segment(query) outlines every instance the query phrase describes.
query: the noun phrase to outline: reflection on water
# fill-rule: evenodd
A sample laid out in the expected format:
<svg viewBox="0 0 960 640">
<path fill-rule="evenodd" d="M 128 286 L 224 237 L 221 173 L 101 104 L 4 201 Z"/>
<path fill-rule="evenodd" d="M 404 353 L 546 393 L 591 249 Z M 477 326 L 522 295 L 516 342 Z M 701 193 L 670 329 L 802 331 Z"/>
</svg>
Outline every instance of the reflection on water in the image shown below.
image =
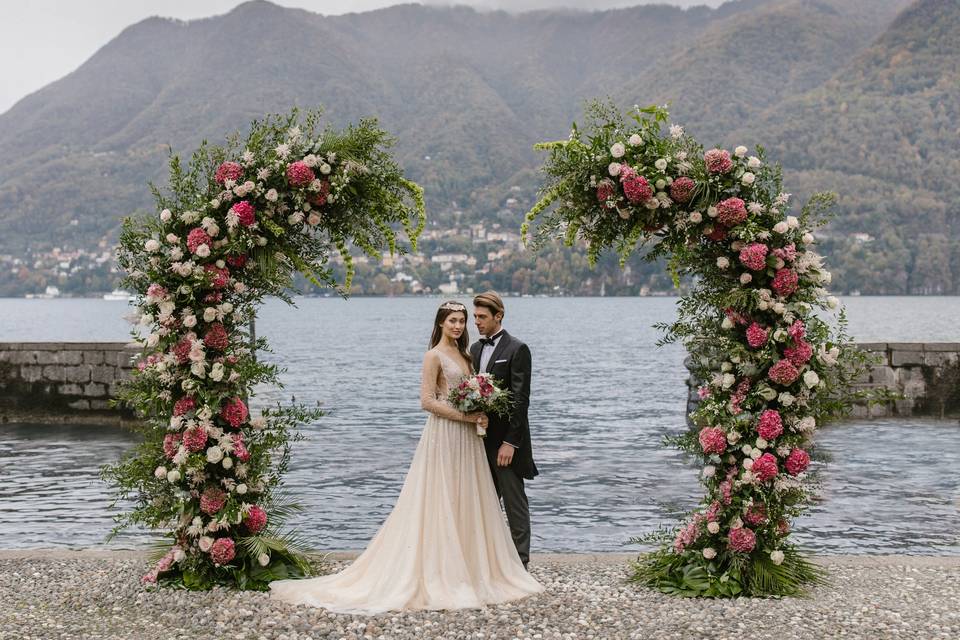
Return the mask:
<svg viewBox="0 0 960 640">
<path fill-rule="evenodd" d="M 685 391 L 681 348 L 674 346 L 656 349 L 654 323 L 672 319 L 676 299 L 508 299 L 506 328 L 531 345 L 535 369 L 531 413 L 535 455 L 542 475 L 529 484 L 535 549 L 559 551 L 622 551 L 624 540 L 674 520 L 677 513 L 693 506 L 702 494 L 693 469 L 676 450 L 662 447 L 663 436 L 682 432 Z M 419 369 L 437 299 L 303 299 L 295 310 L 273 300 L 263 308 L 257 332 L 270 338 L 274 352 L 263 357 L 286 368 L 283 390 L 259 388 L 257 402 L 286 401 L 292 395 L 304 402 L 322 401 L 330 414 L 302 429 L 309 438 L 296 449 L 288 476 L 288 487 L 307 509 L 298 524 L 319 549 L 361 548 L 382 522 L 398 494 L 425 418 L 418 401 Z M 959 553 L 958 477 L 953 466 L 960 455 L 960 428 L 954 423 L 888 421 L 828 427 L 818 435 L 819 446 L 833 459 L 822 471 L 822 499 L 796 524 L 797 538 L 806 545 L 829 553 Z M 110 528 L 109 491 L 96 477 L 99 464 L 118 458 L 134 441 L 117 428 L 2 426 L 0 435 L 0 548 L 100 545 Z M 929 306 L 924 327 L 907 321 L 902 301 L 876 298 L 850 300 L 852 332 L 863 340 L 949 340 L 954 329 L 956 298 L 912 299 L 910 308 Z M 39 315 L 12 307 L 18 313 L 0 315 L 0 339 L 123 339 L 122 313 L 123 303 L 71 300 L 70 318 L 84 318 L 83 329 L 60 327 L 51 307 L 41 306 Z M 117 546 L 134 546 L 148 537 L 135 532 L 116 540 Z"/>
</svg>

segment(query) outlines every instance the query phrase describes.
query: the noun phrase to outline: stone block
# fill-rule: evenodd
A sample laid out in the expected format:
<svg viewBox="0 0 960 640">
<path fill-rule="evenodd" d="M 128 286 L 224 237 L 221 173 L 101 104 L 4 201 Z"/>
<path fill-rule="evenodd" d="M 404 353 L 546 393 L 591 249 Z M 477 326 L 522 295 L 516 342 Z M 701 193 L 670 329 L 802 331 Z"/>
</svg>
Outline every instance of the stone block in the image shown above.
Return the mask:
<svg viewBox="0 0 960 640">
<path fill-rule="evenodd" d="M 116 380 L 111 382 L 110 382 L 107 388 L 107 395 L 112 398 L 116 397 L 120 391 L 121 380 Z"/>
<path fill-rule="evenodd" d="M 111 408 L 108 400 L 98 399 L 90 399 L 89 402 L 89 406 L 91 410 L 110 410 Z"/>
<path fill-rule="evenodd" d="M 903 385 L 902 394 L 908 399 L 915 399 L 925 397 L 926 385 L 924 381 L 912 380 Z"/>
<path fill-rule="evenodd" d="M 924 343 L 924 351 L 931 352 L 949 352 L 960 353 L 960 343 L 956 342 L 950 343 Z"/>
<path fill-rule="evenodd" d="M 908 398 L 894 401 L 894 415 L 901 417 L 908 417 L 912 415 L 915 404 L 914 400 Z"/>
<path fill-rule="evenodd" d="M 105 355 L 102 350 L 94 350 L 90 351 L 85 351 L 81 352 L 83 356 L 83 364 L 94 365 L 99 365 L 104 363 Z"/>
<path fill-rule="evenodd" d="M 83 363 L 83 351 L 72 350 L 62 350 L 57 354 L 59 362 L 66 365 L 78 365 Z"/>
<path fill-rule="evenodd" d="M 85 410 L 90 410 L 90 401 L 85 399 L 80 399 L 69 403 L 67 406 L 72 409 Z"/>
<path fill-rule="evenodd" d="M 920 342 L 910 342 L 900 343 L 894 342 L 896 343 L 888 343 L 888 349 L 895 351 L 899 350 L 902 351 L 922 351 L 924 347 L 924 343 Z"/>
<path fill-rule="evenodd" d="M 875 404 L 867 407 L 867 417 L 873 418 L 888 417 L 893 416 L 893 407 L 887 404 Z"/>
<path fill-rule="evenodd" d="M 118 370 L 115 366 L 103 365 L 98 365 L 91 367 L 91 380 L 99 383 L 108 384 L 117 378 L 118 374 Z"/>
<path fill-rule="evenodd" d="M 897 349 L 892 351 L 891 358 L 891 365 L 897 367 L 897 366 L 912 365 L 922 365 L 924 362 L 924 355 L 922 350 L 901 350 Z"/>
<path fill-rule="evenodd" d="M 874 366 L 869 369 L 868 375 L 869 381 L 874 384 L 891 387 L 897 383 L 897 377 L 893 368 L 886 366 Z"/>
<path fill-rule="evenodd" d="M 39 382 L 43 377 L 43 366 L 37 365 L 21 365 L 20 370 L 20 375 L 23 381 L 28 382 Z"/>
<path fill-rule="evenodd" d="M 91 382 L 84 385 L 83 396 L 101 398 L 106 394 L 106 385 L 98 382 Z"/>
<path fill-rule="evenodd" d="M 68 395 L 77 396 L 83 394 L 83 388 L 81 385 L 73 383 L 67 383 L 58 385 L 57 389 L 59 394 L 64 395 Z"/>
<path fill-rule="evenodd" d="M 65 379 L 65 373 L 66 367 L 61 364 L 49 364 L 43 366 L 43 379 L 47 381 L 56 382 L 63 382 Z"/>
<path fill-rule="evenodd" d="M 76 366 L 65 367 L 65 381 L 70 382 L 86 383 L 91 380 L 91 365 L 80 365 Z"/>
<path fill-rule="evenodd" d="M 947 351 L 924 351 L 924 364 L 935 367 L 942 367 L 956 362 L 959 354 Z"/>
<path fill-rule="evenodd" d="M 888 347 L 888 343 L 882 342 L 873 342 L 869 343 L 858 343 L 857 346 L 859 349 L 871 352 L 883 352 L 887 351 Z"/>
</svg>

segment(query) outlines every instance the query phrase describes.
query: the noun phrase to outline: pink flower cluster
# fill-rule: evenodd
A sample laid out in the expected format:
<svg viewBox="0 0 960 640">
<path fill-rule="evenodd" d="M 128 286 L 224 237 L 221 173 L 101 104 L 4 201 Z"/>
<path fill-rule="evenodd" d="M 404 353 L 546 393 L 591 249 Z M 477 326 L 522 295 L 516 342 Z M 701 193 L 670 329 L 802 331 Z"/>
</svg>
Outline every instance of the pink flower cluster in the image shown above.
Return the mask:
<svg viewBox="0 0 960 640">
<path fill-rule="evenodd" d="M 716 205 L 718 222 L 727 227 L 733 227 L 745 221 L 748 215 L 744 200 L 734 197 L 721 201 Z"/>
<path fill-rule="evenodd" d="M 302 187 L 311 183 L 315 178 L 315 174 L 307 164 L 302 161 L 298 161 L 288 164 L 286 171 L 287 179 L 290 185 L 296 187 Z"/>
<path fill-rule="evenodd" d="M 730 530 L 728 538 L 729 547 L 733 550 L 738 552 L 747 553 L 751 552 L 754 548 L 756 544 L 756 537 L 754 533 L 751 529 L 743 527 L 738 527 Z"/>
<path fill-rule="evenodd" d="M 788 386 L 794 382 L 799 376 L 799 372 L 795 366 L 787 359 L 782 359 L 774 364 L 768 371 L 768 377 L 773 381 L 784 386 Z"/>
<path fill-rule="evenodd" d="M 217 487 L 209 487 L 203 491 L 200 497 L 200 507 L 203 512 L 209 515 L 213 515 L 217 513 L 223 508 L 226 502 L 227 495 L 224 491 Z"/>
<path fill-rule="evenodd" d="M 224 351 L 227 347 L 229 343 L 227 331 L 222 323 L 214 322 L 209 328 L 203 339 L 204 344 L 208 347 L 220 351 Z"/>
<path fill-rule="evenodd" d="M 759 348 L 763 346 L 768 342 L 769 330 L 754 322 L 747 328 L 746 335 L 748 345 L 753 348 Z"/>
<path fill-rule="evenodd" d="M 161 285 L 156 283 L 152 283 L 147 290 L 146 295 L 157 300 L 162 300 L 168 297 L 168 290 Z"/>
<path fill-rule="evenodd" d="M 255 222 L 255 208 L 247 201 L 241 201 L 236 203 L 231 207 L 231 211 L 236 215 L 240 223 L 241 224 L 247 227 L 252 226 Z"/>
<path fill-rule="evenodd" d="M 229 179 L 236 181 L 243 175 L 243 166 L 236 162 L 229 161 L 221 164 L 217 169 L 215 173 L 215 181 L 222 185 Z"/>
<path fill-rule="evenodd" d="M 708 521 L 717 521 L 719 517 L 722 507 L 719 501 L 713 501 L 706 511 L 705 516 Z"/>
<path fill-rule="evenodd" d="M 781 296 L 786 297 L 792 294 L 797 290 L 799 278 L 796 272 L 787 268 L 780 268 L 776 273 L 771 286 L 776 293 Z"/>
<path fill-rule="evenodd" d="M 177 401 L 174 406 L 173 413 L 174 416 L 180 416 L 185 414 L 194 409 L 197 404 L 192 396 L 184 396 Z"/>
<path fill-rule="evenodd" d="M 605 202 L 613 197 L 615 190 L 615 183 L 609 179 L 605 179 L 600 181 L 596 189 L 597 199 L 602 202 Z"/>
<path fill-rule="evenodd" d="M 212 243 L 212 239 L 203 228 L 198 227 L 193 229 L 188 233 L 187 242 L 187 246 L 191 253 L 196 253 L 198 249 L 201 245 L 206 245 L 209 249 Z"/>
<path fill-rule="evenodd" d="M 755 503 L 745 511 L 743 518 L 746 522 L 752 526 L 758 526 L 764 524 L 767 518 L 764 504 L 760 503 Z"/>
<path fill-rule="evenodd" d="M 183 444 L 190 452 L 197 452 L 203 450 L 206 445 L 208 437 L 204 428 L 198 426 L 188 429 L 183 435 Z"/>
<path fill-rule="evenodd" d="M 228 269 L 218 267 L 214 264 L 206 264 L 204 267 L 204 271 L 212 275 L 211 285 L 216 289 L 222 289 L 228 285 L 230 274 Z"/>
<path fill-rule="evenodd" d="M 774 249 L 772 253 L 786 262 L 791 262 L 797 257 L 797 252 L 794 243 L 790 243 L 786 247 Z"/>
<path fill-rule="evenodd" d="M 171 459 L 175 456 L 179 448 L 179 444 L 184 434 L 178 433 L 169 433 L 165 435 L 163 442 L 163 450 L 166 458 Z"/>
<path fill-rule="evenodd" d="M 330 185 L 328 181 L 324 180 L 321 183 L 319 192 L 312 193 L 308 195 L 307 199 L 310 204 L 317 207 L 320 207 L 326 204 L 330 191 Z"/>
<path fill-rule="evenodd" d="M 708 172 L 716 174 L 723 174 L 728 172 L 733 168 L 733 163 L 730 155 L 728 151 L 719 149 L 711 149 L 705 153 L 704 158 Z"/>
<path fill-rule="evenodd" d="M 263 530 L 267 523 L 267 513 L 260 506 L 252 505 L 245 519 L 246 526 L 250 533 L 255 534 Z"/>
<path fill-rule="evenodd" d="M 761 413 L 758 423 L 757 430 L 759 436 L 768 441 L 772 441 L 783 433 L 783 425 L 781 415 L 777 410 L 767 409 Z"/>
<path fill-rule="evenodd" d="M 700 444 L 705 454 L 719 454 L 724 452 L 727 446 L 727 441 L 725 433 L 721 427 L 705 427 L 699 432 L 698 439 Z"/>
<path fill-rule="evenodd" d="M 192 347 L 192 343 L 196 336 L 191 332 L 182 338 L 173 346 L 172 351 L 173 355 L 176 357 L 178 364 L 184 364 L 189 362 L 189 357 Z"/>
<path fill-rule="evenodd" d="M 674 542 L 674 549 L 676 553 L 681 553 L 686 548 L 693 544 L 699 536 L 700 532 L 700 526 L 704 519 L 704 516 L 700 514 L 694 514 L 693 519 L 682 529 L 678 533 Z"/>
<path fill-rule="evenodd" d="M 233 539 L 224 537 L 216 540 L 211 547 L 210 551 L 210 555 L 215 565 L 221 566 L 229 563 L 235 556 L 235 545 Z"/>
<path fill-rule="evenodd" d="M 644 202 L 650 199 L 653 195 L 653 190 L 646 178 L 637 174 L 635 170 L 625 164 L 621 170 L 620 177 L 621 184 L 627 199 L 634 203 Z"/>
<path fill-rule="evenodd" d="M 237 269 L 242 268 L 246 265 L 248 258 L 247 254 L 241 254 L 237 255 L 232 255 L 227 257 L 226 261 L 229 266 Z"/>
<path fill-rule="evenodd" d="M 763 270 L 766 266 L 766 259 L 768 251 L 768 247 L 764 244 L 760 243 L 751 243 L 742 248 L 739 255 L 740 262 L 749 269 L 756 271 Z"/>
<path fill-rule="evenodd" d="M 683 204 L 689 201 L 692 196 L 696 186 L 695 182 L 690 177 L 682 176 L 675 179 L 670 186 L 670 196 L 675 202 Z"/>
<path fill-rule="evenodd" d="M 786 470 L 792 475 L 797 475 L 807 469 L 810 463 L 810 459 L 809 454 L 803 450 L 798 448 L 794 448 L 789 455 L 785 463 Z"/>
<path fill-rule="evenodd" d="M 238 433 L 233 436 L 234 446 L 234 450 L 233 454 L 235 458 L 241 462 L 245 462 L 249 460 L 251 456 L 247 448 L 246 448 L 242 433 Z"/>
<path fill-rule="evenodd" d="M 742 412 L 741 404 L 745 399 L 751 387 L 751 382 L 749 378 L 743 378 L 738 384 L 730 400 L 730 408 L 732 413 L 736 415 Z"/>
<path fill-rule="evenodd" d="M 219 415 L 234 428 L 238 428 L 247 420 L 248 414 L 248 409 L 240 397 L 234 397 L 227 401 L 223 406 Z"/>
<path fill-rule="evenodd" d="M 793 346 L 784 348 L 784 356 L 795 366 L 800 367 L 811 359 L 813 352 L 812 345 L 801 339 L 796 341 Z"/>
<path fill-rule="evenodd" d="M 775 456 L 770 453 L 765 453 L 755 460 L 751 470 L 754 475 L 761 481 L 767 481 L 776 477 L 779 472 L 777 461 Z"/>
</svg>

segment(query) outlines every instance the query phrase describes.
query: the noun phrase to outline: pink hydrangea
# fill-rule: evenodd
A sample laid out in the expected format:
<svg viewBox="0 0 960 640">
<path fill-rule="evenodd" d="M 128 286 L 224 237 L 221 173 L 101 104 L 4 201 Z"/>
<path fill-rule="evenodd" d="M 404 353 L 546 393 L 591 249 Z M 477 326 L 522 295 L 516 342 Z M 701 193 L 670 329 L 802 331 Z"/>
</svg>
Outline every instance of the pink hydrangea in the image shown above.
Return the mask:
<svg viewBox="0 0 960 640">
<path fill-rule="evenodd" d="M 727 238 L 727 230 L 721 226 L 717 226 L 707 231 L 705 228 L 705 236 L 709 239 L 715 242 L 720 242 Z"/>
<path fill-rule="evenodd" d="M 211 547 L 210 551 L 210 555 L 215 565 L 219 566 L 226 565 L 235 558 L 235 546 L 234 542 L 231 538 L 223 537 L 216 540 Z"/>
<path fill-rule="evenodd" d="M 759 243 L 750 243 L 741 249 L 739 256 L 740 262 L 746 267 L 754 271 L 763 270 L 766 266 L 766 259 L 768 252 L 768 248 L 765 244 Z"/>
<path fill-rule="evenodd" d="M 760 503 L 756 503 L 747 509 L 743 516 L 743 520 L 752 526 L 758 526 L 764 524 L 767 518 L 764 504 Z"/>
<path fill-rule="evenodd" d="M 772 289 L 779 295 L 785 297 L 794 293 L 798 287 L 798 274 L 794 271 L 788 268 L 780 268 L 776 273 L 773 281 L 771 285 Z"/>
<path fill-rule="evenodd" d="M 772 253 L 786 262 L 792 262 L 796 258 L 797 252 L 794 243 L 791 243 L 781 248 L 774 249 Z"/>
<path fill-rule="evenodd" d="M 227 257 L 226 260 L 227 264 L 231 267 L 238 269 L 243 268 L 246 264 L 249 257 L 245 254 L 241 254 L 239 255 L 232 255 Z"/>
<path fill-rule="evenodd" d="M 765 453 L 755 460 L 751 470 L 754 475 L 761 481 L 767 481 L 776 477 L 779 472 L 777 461 L 775 456 L 770 453 Z"/>
<path fill-rule="evenodd" d="M 609 179 L 605 179 L 600 181 L 596 189 L 597 199 L 602 202 L 605 202 L 613 197 L 615 190 L 615 183 Z"/>
<path fill-rule="evenodd" d="M 169 433 L 165 435 L 163 442 L 163 449 L 165 457 L 172 460 L 172 459 L 176 454 L 179 448 L 179 444 L 183 437 L 181 433 Z"/>
<path fill-rule="evenodd" d="M 244 521 L 246 526 L 250 533 L 255 534 L 263 530 L 267 523 L 267 513 L 260 506 L 252 505 Z"/>
<path fill-rule="evenodd" d="M 330 193 L 330 185 L 328 181 L 324 180 L 321 183 L 319 192 L 310 193 L 307 197 L 307 201 L 312 205 L 316 207 L 320 207 L 326 204 Z"/>
<path fill-rule="evenodd" d="M 216 289 L 221 289 L 227 286 L 229 282 L 230 273 L 228 269 L 218 267 L 214 264 L 204 265 L 204 271 L 211 275 L 211 285 Z"/>
<path fill-rule="evenodd" d="M 172 348 L 172 352 L 179 364 L 184 364 L 189 362 L 189 357 L 192 347 L 193 342 L 196 336 L 191 332 L 179 340 Z"/>
<path fill-rule="evenodd" d="M 740 325 L 748 325 L 751 321 L 749 316 L 736 310 L 732 307 L 728 307 L 723 310 L 725 315 L 732 323 Z"/>
<path fill-rule="evenodd" d="M 788 347 L 784 349 L 784 356 L 795 366 L 800 367 L 811 359 L 813 352 L 812 345 L 801 339 L 795 342 L 794 346 Z"/>
<path fill-rule="evenodd" d="M 208 437 L 204 428 L 198 426 L 188 429 L 183 435 L 183 443 L 187 450 L 193 452 L 202 451 L 206 446 Z"/>
<path fill-rule="evenodd" d="M 718 487 L 721 495 L 722 501 L 724 505 L 729 505 L 732 500 L 732 482 L 729 480 L 724 480 Z"/>
<path fill-rule="evenodd" d="M 762 412 L 758 422 L 757 429 L 758 435 L 768 441 L 772 441 L 783 433 L 783 425 L 781 416 L 779 412 L 773 409 L 769 409 Z"/>
<path fill-rule="evenodd" d="M 788 386 L 794 382 L 799 376 L 799 371 L 788 359 L 781 359 L 768 369 L 768 377 L 773 381 L 784 386 Z"/>
<path fill-rule="evenodd" d="M 729 547 L 733 550 L 738 552 L 747 553 L 751 552 L 754 548 L 756 544 L 756 537 L 754 533 L 751 529 L 743 527 L 738 527 L 730 530 L 728 538 Z"/>
<path fill-rule="evenodd" d="M 691 198 L 697 184 L 690 178 L 685 176 L 681 176 L 674 180 L 670 187 L 670 196 L 675 202 L 682 203 L 687 203 Z"/>
<path fill-rule="evenodd" d="M 719 517 L 722 507 L 719 501 L 713 501 L 706 511 L 705 516 L 708 521 L 717 521 Z"/>
<path fill-rule="evenodd" d="M 709 454 L 719 454 L 724 452 L 727 446 L 727 441 L 725 433 L 721 427 L 705 427 L 699 432 L 698 439 L 704 453 Z"/>
<path fill-rule="evenodd" d="M 146 295 L 152 298 L 159 300 L 163 300 L 169 295 L 167 289 L 161 285 L 156 283 L 154 283 L 149 286 L 147 290 Z"/>
<path fill-rule="evenodd" d="M 206 245 L 209 249 L 213 241 L 203 228 L 198 227 L 193 229 L 188 233 L 187 242 L 187 246 L 191 253 L 196 253 L 198 249 L 201 245 Z"/>
<path fill-rule="evenodd" d="M 174 416 L 180 416 L 185 414 L 194 409 L 196 405 L 194 398 L 191 396 L 184 396 L 177 401 L 174 406 L 173 413 Z"/>
<path fill-rule="evenodd" d="M 716 205 L 718 222 L 727 227 L 733 227 L 741 223 L 747 219 L 748 213 L 744 201 L 739 198 L 734 197 L 721 201 Z"/>
<path fill-rule="evenodd" d="M 238 428 L 248 419 L 248 410 L 241 398 L 235 397 L 226 402 L 221 409 L 220 416 L 234 428 Z"/>
<path fill-rule="evenodd" d="M 730 401 L 730 408 L 732 413 L 736 415 L 742 413 L 741 404 L 745 399 L 751 387 L 751 382 L 749 378 L 743 378 L 738 384 L 735 391 L 732 395 Z"/>
<path fill-rule="evenodd" d="M 792 475 L 797 475 L 807 469 L 810 463 L 810 458 L 808 453 L 803 450 L 795 447 L 790 453 L 785 463 L 786 470 Z"/>
<path fill-rule="evenodd" d="M 204 344 L 208 347 L 220 351 L 224 351 L 227 347 L 229 343 L 227 331 L 222 323 L 214 322 L 209 328 L 203 339 Z"/>
<path fill-rule="evenodd" d="M 286 171 L 287 179 L 290 185 L 296 187 L 301 187 L 310 184 L 315 178 L 315 174 L 307 164 L 302 161 L 298 161 L 288 164 Z"/>
<path fill-rule="evenodd" d="M 746 332 L 747 341 L 749 346 L 753 348 L 758 348 L 763 346 L 768 342 L 769 330 L 754 322 L 749 327 Z"/>
<path fill-rule="evenodd" d="M 790 531 L 790 526 L 788 521 L 784 519 L 780 519 L 777 524 L 777 531 L 779 535 L 783 536 L 787 535 Z"/>
<path fill-rule="evenodd" d="M 246 448 L 242 433 L 237 433 L 234 437 L 234 450 L 233 454 L 236 459 L 242 462 L 247 462 L 250 458 L 250 454 L 247 448 Z"/>
<path fill-rule="evenodd" d="M 230 180 L 237 181 L 243 174 L 243 166 L 236 162 L 229 161 L 221 164 L 217 169 L 215 173 L 215 181 L 222 185 L 229 179 Z"/>
<path fill-rule="evenodd" d="M 203 491 L 200 497 L 200 510 L 209 515 L 213 515 L 217 513 L 224 507 L 228 495 L 221 489 L 217 487 L 209 487 Z"/>
<path fill-rule="evenodd" d="M 253 225 L 256 221 L 255 212 L 255 207 L 247 201 L 241 201 L 236 203 L 231 207 L 231 211 L 236 215 L 240 224 L 248 227 Z"/>
<path fill-rule="evenodd" d="M 653 190 L 646 178 L 637 174 L 631 167 L 624 166 L 620 175 L 620 179 L 624 193 L 629 201 L 636 203 L 640 203 L 649 200 L 653 195 Z"/>
<path fill-rule="evenodd" d="M 725 150 L 715 148 L 710 150 L 705 153 L 704 158 L 708 172 L 716 174 L 723 174 L 728 172 L 733 168 L 733 163 L 729 152 Z"/>
<path fill-rule="evenodd" d="M 795 320 L 788 329 L 788 334 L 795 340 L 799 340 L 805 337 L 805 326 L 801 320 Z"/>
</svg>

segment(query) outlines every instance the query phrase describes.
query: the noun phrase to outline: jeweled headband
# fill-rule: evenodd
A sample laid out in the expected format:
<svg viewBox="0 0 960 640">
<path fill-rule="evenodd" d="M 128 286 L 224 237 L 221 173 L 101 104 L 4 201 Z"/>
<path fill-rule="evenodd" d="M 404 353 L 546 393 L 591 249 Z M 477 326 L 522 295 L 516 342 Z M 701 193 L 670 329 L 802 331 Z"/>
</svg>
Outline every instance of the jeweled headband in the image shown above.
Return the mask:
<svg viewBox="0 0 960 640">
<path fill-rule="evenodd" d="M 444 302 L 439 308 L 443 310 L 460 311 L 466 311 L 466 306 L 460 303 L 452 302 Z"/>
</svg>

